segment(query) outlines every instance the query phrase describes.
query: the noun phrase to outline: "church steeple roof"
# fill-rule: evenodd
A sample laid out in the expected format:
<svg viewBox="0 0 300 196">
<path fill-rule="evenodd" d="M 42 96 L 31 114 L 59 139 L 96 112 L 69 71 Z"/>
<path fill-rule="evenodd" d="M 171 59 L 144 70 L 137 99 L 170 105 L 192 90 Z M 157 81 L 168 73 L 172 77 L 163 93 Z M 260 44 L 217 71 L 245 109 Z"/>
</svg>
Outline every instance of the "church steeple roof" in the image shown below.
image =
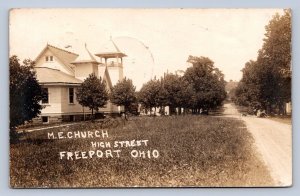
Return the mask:
<svg viewBox="0 0 300 196">
<path fill-rule="evenodd" d="M 76 60 L 72 62 L 72 64 L 81 63 L 95 63 L 100 64 L 96 59 L 94 55 L 88 50 L 87 45 L 88 44 L 85 44 L 85 48 L 84 49 L 80 54 L 78 58 L 76 58 Z"/>
<path fill-rule="evenodd" d="M 104 46 L 103 44 L 102 49 L 99 53 L 95 54 L 96 56 L 104 58 L 122 57 L 128 56 L 119 50 L 121 49 L 118 48 L 118 47 L 112 39 L 111 37 L 109 41 L 110 42 L 107 42 Z"/>
</svg>

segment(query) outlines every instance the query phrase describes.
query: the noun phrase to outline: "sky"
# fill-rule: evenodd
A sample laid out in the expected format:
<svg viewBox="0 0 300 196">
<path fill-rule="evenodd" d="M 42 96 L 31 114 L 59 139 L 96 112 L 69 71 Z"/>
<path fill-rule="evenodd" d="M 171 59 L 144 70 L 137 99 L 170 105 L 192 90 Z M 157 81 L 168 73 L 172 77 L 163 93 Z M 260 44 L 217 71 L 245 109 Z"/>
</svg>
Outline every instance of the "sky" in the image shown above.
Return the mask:
<svg viewBox="0 0 300 196">
<path fill-rule="evenodd" d="M 164 72 L 174 72 L 178 70 L 186 70 L 190 65 L 186 62 L 189 55 L 198 56 L 204 56 L 210 58 L 225 75 L 225 80 L 240 80 L 242 76 L 241 70 L 247 61 L 256 59 L 258 51 L 262 46 L 266 26 L 276 12 L 282 14 L 283 9 L 15 9 L 10 12 L 10 26 L 9 30 L 10 42 L 10 55 L 17 55 L 21 60 L 25 58 L 35 59 L 47 43 L 64 49 L 68 45 L 73 46 L 67 50 L 80 54 L 86 43 L 90 51 L 95 54 L 100 52 L 105 44 L 112 38 L 118 46 L 127 56 L 124 60 L 124 73 L 126 77 L 131 78 L 138 89 L 151 78 L 162 76 Z"/>
</svg>

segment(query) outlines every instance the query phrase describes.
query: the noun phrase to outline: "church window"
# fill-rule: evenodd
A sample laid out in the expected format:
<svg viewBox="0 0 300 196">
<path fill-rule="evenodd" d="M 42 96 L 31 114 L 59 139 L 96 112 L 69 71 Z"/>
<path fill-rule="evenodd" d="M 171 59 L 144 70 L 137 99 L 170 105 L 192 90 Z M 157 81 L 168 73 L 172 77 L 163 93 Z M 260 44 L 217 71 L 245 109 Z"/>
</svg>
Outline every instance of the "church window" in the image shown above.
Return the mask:
<svg viewBox="0 0 300 196">
<path fill-rule="evenodd" d="M 53 56 L 46 56 L 45 58 L 47 63 L 48 62 L 51 61 L 49 62 L 53 61 Z"/>
<path fill-rule="evenodd" d="M 42 88 L 42 104 L 48 104 L 49 102 L 49 97 L 48 88 Z"/>
<path fill-rule="evenodd" d="M 42 116 L 42 122 L 45 123 L 49 123 L 49 117 L 47 116 Z"/>
<path fill-rule="evenodd" d="M 69 88 L 69 103 L 72 103 L 73 105 L 74 101 L 74 88 Z"/>
</svg>

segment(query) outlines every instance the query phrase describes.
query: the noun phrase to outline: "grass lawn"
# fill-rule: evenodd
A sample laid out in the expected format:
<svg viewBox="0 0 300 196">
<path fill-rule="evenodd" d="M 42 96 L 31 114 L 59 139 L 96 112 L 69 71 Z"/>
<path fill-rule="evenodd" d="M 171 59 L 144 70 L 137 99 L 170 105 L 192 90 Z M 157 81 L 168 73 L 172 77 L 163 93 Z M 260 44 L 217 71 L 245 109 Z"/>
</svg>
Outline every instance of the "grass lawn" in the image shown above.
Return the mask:
<svg viewBox="0 0 300 196">
<path fill-rule="evenodd" d="M 22 141 L 17 144 L 11 144 L 10 151 L 11 162 L 10 173 L 10 180 L 11 186 L 16 188 L 31 187 L 129 187 L 136 186 L 140 187 L 149 186 L 153 187 L 162 186 L 168 187 L 181 186 L 270 186 L 273 182 L 265 166 L 255 155 L 252 144 L 253 140 L 241 121 L 235 119 L 205 116 L 192 116 L 151 117 L 145 117 L 133 118 L 124 125 L 120 119 L 112 119 L 93 123 L 89 122 L 61 128 L 32 132 L 22 136 Z M 148 140 L 148 146 L 121 148 L 123 154 L 118 158 L 97 158 L 73 160 L 60 159 L 59 151 L 87 151 L 92 150 L 91 141 L 101 141 L 132 140 L 134 139 Z M 98 138 L 62 139 L 48 139 L 48 132 L 59 132 L 99 130 L 103 128 L 108 128 L 109 137 L 105 139 Z M 159 158 L 133 158 L 130 154 L 132 149 L 143 150 L 159 150 Z M 100 146 L 98 150 L 103 150 Z"/>
</svg>

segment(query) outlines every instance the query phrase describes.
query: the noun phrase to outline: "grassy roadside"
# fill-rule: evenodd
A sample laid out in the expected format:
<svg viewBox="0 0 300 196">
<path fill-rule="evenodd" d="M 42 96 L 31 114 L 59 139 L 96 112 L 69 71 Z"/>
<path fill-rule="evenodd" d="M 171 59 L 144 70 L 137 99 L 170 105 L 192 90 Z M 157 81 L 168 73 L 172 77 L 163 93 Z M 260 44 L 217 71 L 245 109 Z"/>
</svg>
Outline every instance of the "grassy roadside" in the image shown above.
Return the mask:
<svg viewBox="0 0 300 196">
<path fill-rule="evenodd" d="M 47 139 L 47 131 L 39 131 L 30 133 L 24 136 L 24 140 L 18 144 L 12 144 L 10 154 L 11 158 L 10 179 L 11 186 L 16 188 L 31 187 L 119 187 L 136 186 L 140 187 L 149 186 L 153 187 L 162 186 L 170 187 L 177 186 L 271 186 L 273 182 L 267 170 L 261 161 L 257 159 L 252 146 L 253 139 L 244 126 L 242 122 L 235 119 L 204 116 L 170 116 L 172 117 L 137 118 L 130 121 L 125 125 L 120 121 L 116 120 L 94 123 L 85 123 L 57 129 L 51 129 L 51 132 L 65 131 L 92 130 L 104 128 L 108 128 L 109 136 L 108 141 L 142 139 L 150 140 L 147 147 L 139 147 L 138 150 L 149 150 L 157 149 L 161 155 L 157 158 L 131 158 L 130 151 L 134 148 L 123 148 L 121 158 L 95 158 L 87 160 L 81 159 L 75 161 L 59 160 L 59 151 L 89 150 L 92 148 L 90 142 L 100 140 L 96 138 L 51 140 Z"/>
<path fill-rule="evenodd" d="M 272 116 L 268 116 L 267 118 L 274 121 L 290 125 L 292 124 L 292 116 L 290 115 L 282 115 L 284 116 L 278 115 L 274 115 Z M 249 113 L 249 109 L 247 107 L 235 105 L 235 106 L 240 113 L 248 114 Z"/>
<path fill-rule="evenodd" d="M 290 125 L 292 125 L 292 117 L 290 116 L 281 116 L 283 117 L 277 116 L 273 116 L 275 117 L 270 117 L 269 119 L 274 121 Z"/>
</svg>

